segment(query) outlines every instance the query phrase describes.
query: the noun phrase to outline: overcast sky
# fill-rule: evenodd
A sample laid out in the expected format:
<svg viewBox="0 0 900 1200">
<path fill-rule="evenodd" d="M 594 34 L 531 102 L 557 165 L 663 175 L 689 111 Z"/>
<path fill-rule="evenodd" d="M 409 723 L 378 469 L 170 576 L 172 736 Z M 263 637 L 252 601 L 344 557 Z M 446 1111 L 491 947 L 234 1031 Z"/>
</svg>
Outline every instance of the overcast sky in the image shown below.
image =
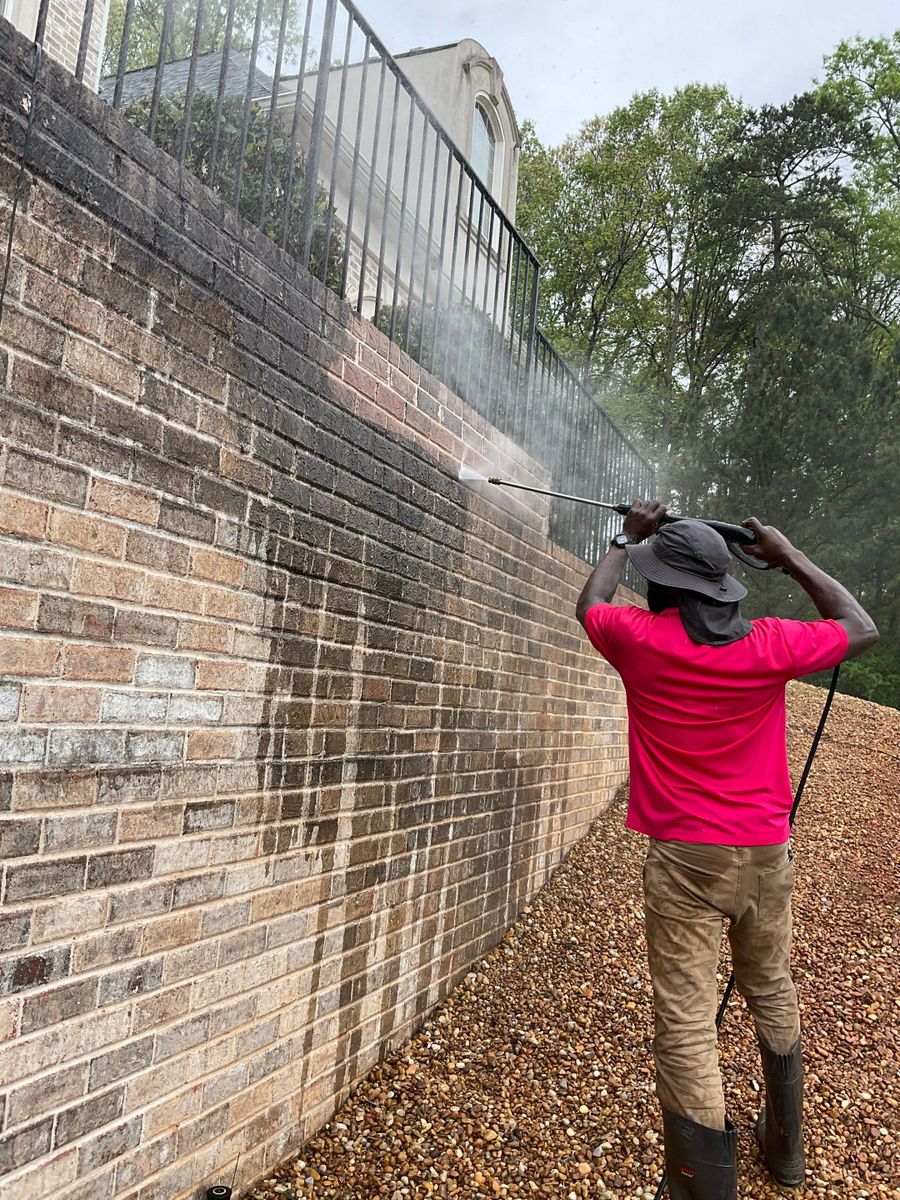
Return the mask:
<svg viewBox="0 0 900 1200">
<path fill-rule="evenodd" d="M 452 42 L 468 36 L 479 40 L 500 63 L 518 120 L 532 119 L 542 142 L 556 144 L 591 117 L 627 102 L 633 93 L 655 87 L 665 93 L 692 81 L 723 82 L 747 103 L 782 102 L 805 88 L 820 70 L 823 58 L 843 37 L 888 35 L 900 27 L 900 0 L 619 0 L 484 0 L 480 3 L 450 0 L 359 0 L 359 7 L 391 53 Z"/>
</svg>

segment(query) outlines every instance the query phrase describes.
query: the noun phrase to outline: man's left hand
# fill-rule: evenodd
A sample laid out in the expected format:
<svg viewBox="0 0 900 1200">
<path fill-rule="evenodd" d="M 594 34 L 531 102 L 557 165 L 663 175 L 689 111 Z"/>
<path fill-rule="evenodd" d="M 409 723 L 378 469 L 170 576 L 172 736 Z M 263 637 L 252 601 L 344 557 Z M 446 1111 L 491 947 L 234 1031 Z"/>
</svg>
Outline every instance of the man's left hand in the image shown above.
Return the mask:
<svg viewBox="0 0 900 1200">
<path fill-rule="evenodd" d="M 634 500 L 630 510 L 623 523 L 623 531 L 631 537 L 635 542 L 639 542 L 656 533 L 661 519 L 667 513 L 667 508 L 657 500 L 644 501 L 640 500 Z"/>
</svg>

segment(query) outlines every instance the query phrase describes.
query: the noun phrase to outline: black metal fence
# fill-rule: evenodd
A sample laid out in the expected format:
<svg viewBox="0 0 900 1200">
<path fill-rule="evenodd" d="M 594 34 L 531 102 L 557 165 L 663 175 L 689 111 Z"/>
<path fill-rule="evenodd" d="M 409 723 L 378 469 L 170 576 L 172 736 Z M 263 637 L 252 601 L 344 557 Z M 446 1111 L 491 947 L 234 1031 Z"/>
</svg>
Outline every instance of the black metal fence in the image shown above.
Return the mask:
<svg viewBox="0 0 900 1200">
<path fill-rule="evenodd" d="M 492 192 L 350 0 L 155 0 L 113 0 L 96 84 L 102 96 L 363 314 L 483 415 L 549 467 L 557 490 L 616 500 L 650 494 L 654 472 L 562 361 L 535 326 L 540 264 Z M 618 517 L 561 501 L 552 514 L 553 538 L 587 561 L 597 557 Z M 101 5 L 86 0 L 76 75 L 83 80 Z M 42 0 L 39 33 L 49 2 Z"/>
</svg>

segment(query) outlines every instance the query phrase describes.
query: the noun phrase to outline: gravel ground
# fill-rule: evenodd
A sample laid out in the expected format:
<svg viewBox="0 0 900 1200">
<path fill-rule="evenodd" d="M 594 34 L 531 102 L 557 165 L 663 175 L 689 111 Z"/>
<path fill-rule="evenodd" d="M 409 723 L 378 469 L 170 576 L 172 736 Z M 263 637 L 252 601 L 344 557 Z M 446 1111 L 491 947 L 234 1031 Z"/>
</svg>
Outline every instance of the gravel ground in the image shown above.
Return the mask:
<svg viewBox="0 0 900 1200">
<path fill-rule="evenodd" d="M 640 879 L 644 839 L 623 829 L 624 795 L 620 797 L 569 856 L 496 948 L 479 963 L 413 1039 L 368 1075 L 328 1125 L 291 1160 L 249 1194 L 255 1200 L 367 1200 L 371 1197 L 536 1197 L 626 1199 L 652 1197 L 662 1168 L 661 1122 L 653 1091 L 650 988 L 645 965 Z M 734 996 L 721 1033 L 721 1058 L 729 1112 L 739 1128 L 740 1197 L 900 1197 L 898 962 L 900 712 L 838 695 L 804 796 L 797 827 L 794 960 L 807 1044 L 807 1187 L 786 1194 L 769 1180 L 752 1140 L 760 1071 L 749 1014 L 739 997 Z M 792 768 L 797 779 L 826 693 L 798 683 L 789 688 Z M 730 967 L 723 953 L 722 984 Z"/>
</svg>

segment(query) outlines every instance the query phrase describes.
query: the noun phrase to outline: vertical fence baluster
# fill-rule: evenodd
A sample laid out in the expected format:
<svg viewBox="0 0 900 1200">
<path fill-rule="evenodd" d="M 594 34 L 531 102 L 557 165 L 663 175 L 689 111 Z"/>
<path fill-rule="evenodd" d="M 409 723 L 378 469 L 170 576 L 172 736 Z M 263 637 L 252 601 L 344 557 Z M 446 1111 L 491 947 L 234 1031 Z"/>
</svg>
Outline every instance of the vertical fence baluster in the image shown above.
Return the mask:
<svg viewBox="0 0 900 1200">
<path fill-rule="evenodd" d="M 363 239 L 362 243 L 360 277 L 356 307 L 358 312 L 362 312 L 364 295 L 373 199 L 377 174 L 378 155 L 386 73 L 386 60 L 382 58 L 381 63 L 372 150 L 369 175 L 369 184 L 366 205 Z"/>
<path fill-rule="evenodd" d="M 310 259 L 315 220 L 315 205 L 318 186 L 318 172 L 331 71 L 331 58 L 336 17 L 337 0 L 327 0 L 319 56 L 319 66 L 309 148 L 306 161 L 305 189 L 300 231 L 300 260 L 303 266 L 308 267 Z M 349 255 L 349 242 L 351 235 L 348 221 L 347 235 Z M 366 58 L 368 53 L 368 40 Z"/>
<path fill-rule="evenodd" d="M 485 415 L 490 419 L 489 414 L 495 410 L 496 401 L 494 379 L 494 352 L 496 339 L 498 331 L 497 322 L 497 314 L 500 292 L 501 272 L 501 255 L 503 242 L 504 222 L 502 215 L 498 213 L 497 230 L 497 245 L 495 261 L 493 266 L 494 284 L 490 323 L 488 357 L 486 401 Z"/>
<path fill-rule="evenodd" d="M 597 472 L 599 461 L 600 428 L 601 424 L 598 406 L 594 400 L 590 397 L 590 439 L 587 457 L 589 486 L 590 490 L 588 494 L 599 499 L 597 486 Z M 588 521 L 586 521 L 587 533 L 586 560 L 592 561 L 597 557 L 599 542 L 599 522 L 597 518 L 602 510 L 593 508 L 587 510 Z"/>
<path fill-rule="evenodd" d="M 287 151 L 287 177 L 284 191 L 282 225 L 280 244 L 283 249 L 288 247 L 291 235 L 294 181 L 296 172 L 297 150 L 304 95 L 305 70 L 309 49 L 310 34 L 314 0 L 307 0 L 301 49 L 298 65 L 297 89 L 295 93 L 290 135 Z M 293 247 L 293 253 L 299 253 L 300 248 L 298 234 L 298 244 Z M 348 28 L 352 31 L 352 21 Z"/>
<path fill-rule="evenodd" d="M 174 0 L 166 0 L 164 10 L 164 16 L 160 39 L 159 50 L 153 89 L 148 125 L 148 136 L 153 139 L 155 134 L 162 87 L 162 83 L 167 45 L 170 39 L 174 14 Z"/>
<path fill-rule="evenodd" d="M 522 290 L 519 299 L 519 323 L 516 362 L 515 394 L 516 400 L 516 409 L 513 429 L 517 432 L 519 425 L 519 397 L 521 382 L 522 359 L 524 350 L 527 362 L 528 350 L 528 324 L 531 318 L 531 295 L 530 274 L 534 272 L 534 263 L 530 258 L 530 254 L 522 242 L 521 256 L 524 260 L 524 268 L 522 282 Z"/>
<path fill-rule="evenodd" d="M 397 247 L 392 298 L 389 337 L 394 340 L 397 327 L 397 308 L 400 289 L 403 238 L 410 173 L 412 137 L 415 107 L 412 95 L 408 93 L 409 107 L 409 116 L 406 135 L 403 179 L 398 224 Z M 411 299 L 407 297 L 407 305 Z"/>
<path fill-rule="evenodd" d="M 601 430 L 599 438 L 599 453 L 597 473 L 599 493 L 602 499 L 615 503 L 616 499 L 614 490 L 609 484 L 609 467 L 608 463 L 611 423 L 606 414 L 602 412 Z M 604 518 L 601 524 L 601 536 L 605 536 L 611 523 L 611 514 L 604 512 Z"/>
<path fill-rule="evenodd" d="M 112 103 L 115 110 L 120 108 L 130 40 L 135 0 L 126 0 L 126 4 L 123 19 L 123 28 L 117 63 L 115 83 Z"/>
<path fill-rule="evenodd" d="M 588 468 L 591 460 L 593 425 L 593 405 L 589 397 L 575 380 L 572 385 L 578 390 L 580 406 L 580 433 L 578 450 L 580 485 L 584 490 L 581 494 L 591 497 L 595 495 L 593 482 Z M 589 558 L 590 530 L 590 520 L 594 510 L 589 506 L 580 506 L 582 511 L 578 514 L 579 523 L 578 538 L 579 557 Z"/>
<path fill-rule="evenodd" d="M 230 0 L 227 12 L 222 56 L 217 91 L 210 165 L 208 182 L 210 187 L 214 187 L 217 175 L 219 149 L 223 120 L 224 99 L 226 90 L 228 68 L 230 61 L 236 0 Z"/>
<path fill-rule="evenodd" d="M 465 398 L 472 404 L 471 374 L 475 340 L 475 333 L 478 317 L 476 306 L 478 283 L 478 274 L 481 244 L 481 225 L 484 208 L 484 197 L 480 183 L 473 174 L 471 181 L 471 198 L 477 197 L 478 218 L 475 218 L 474 211 L 475 205 L 470 203 L 472 218 L 469 223 L 467 248 L 474 242 L 474 254 L 472 266 L 472 292 L 465 338 L 467 351 Z"/>
<path fill-rule="evenodd" d="M 547 429 L 542 429 L 537 420 L 537 412 L 538 392 L 537 388 L 538 370 L 539 332 L 535 329 L 526 381 L 526 398 L 524 406 L 522 433 L 522 445 L 530 454 L 532 450 L 534 429 L 538 429 L 540 435 L 547 436 Z"/>
<path fill-rule="evenodd" d="M 515 347 L 519 280 L 519 276 L 521 260 L 521 244 L 514 238 L 510 230 L 510 247 L 514 246 L 515 262 L 514 276 L 512 281 L 507 280 L 507 285 L 510 290 L 509 329 L 509 343 L 504 390 L 501 428 L 505 430 L 508 426 L 510 407 L 510 402 L 512 398 L 512 372 Z"/>
<path fill-rule="evenodd" d="M 609 479 L 609 489 L 606 497 L 613 503 L 623 502 L 625 498 L 618 474 L 618 440 L 617 431 L 611 430 L 610 434 L 608 463 Z"/>
<path fill-rule="evenodd" d="M 553 452 L 549 464 L 552 470 L 552 477 L 555 481 L 560 478 L 561 474 L 559 465 L 562 439 L 561 420 L 560 413 L 553 403 L 551 388 L 552 352 L 548 342 L 543 340 L 542 388 L 543 420 L 552 433 L 552 444 Z"/>
<path fill-rule="evenodd" d="M 369 68 L 369 57 L 371 42 L 368 35 L 365 39 L 363 55 L 360 70 L 360 83 L 357 107 L 357 116 L 349 190 L 346 224 L 348 244 L 348 252 L 345 257 L 341 283 L 341 295 L 345 296 L 347 292 L 350 260 L 349 247 L 353 240 L 353 223 L 355 211 L 356 188 L 361 152 L 362 133 L 365 115 L 365 101 L 367 89 Z"/>
<path fill-rule="evenodd" d="M 436 375 L 439 371 L 438 348 L 441 311 L 441 294 L 443 281 L 450 206 L 451 184 L 454 159 L 452 148 L 447 144 L 447 164 L 441 225 L 441 238 L 438 256 L 439 260 L 436 281 L 434 307 L 435 313 L 433 325 L 431 355 L 432 365 L 431 369 Z M 438 145 L 445 145 L 442 138 Z M 452 293 L 452 278 L 449 285 Z"/>
<path fill-rule="evenodd" d="M 565 490 L 563 484 L 569 480 L 567 463 L 570 415 L 566 402 L 567 397 L 560 386 L 559 371 L 559 362 L 551 352 L 550 361 L 550 401 L 556 410 L 559 435 L 557 443 L 557 458 L 554 466 L 555 472 L 554 479 L 557 490 Z M 565 527 L 567 518 L 566 507 L 560 504 L 556 506 L 557 516 L 557 537 L 561 545 L 567 545 Z"/>
<path fill-rule="evenodd" d="M 425 259 L 423 271 L 422 305 L 422 319 L 420 323 L 420 333 L 416 356 L 417 362 L 429 369 L 428 364 L 422 363 L 427 306 L 429 275 L 432 268 L 432 249 L 438 180 L 439 165 L 440 137 L 435 128 L 434 153 L 433 158 L 428 221 L 425 239 Z"/>
<path fill-rule="evenodd" d="M 492 410 L 491 419 L 494 424 L 501 420 L 500 414 L 508 407 L 506 400 L 508 385 L 504 385 L 503 378 L 505 366 L 511 353 L 511 338 L 508 333 L 507 324 L 510 305 L 512 257 L 514 241 L 514 230 L 504 222 L 506 233 L 506 259 L 503 269 L 503 302 L 502 315 L 499 330 L 500 334 L 497 373 L 496 395 Z"/>
<path fill-rule="evenodd" d="M 477 410 L 486 417 L 489 405 L 488 395 L 489 391 L 488 381 L 485 377 L 484 363 L 488 333 L 488 298 L 491 275 L 491 252 L 495 215 L 495 209 L 491 205 L 490 210 L 487 243 L 485 254 L 484 281 L 481 309 L 481 329 L 479 335 L 478 370 L 476 381 Z"/>
<path fill-rule="evenodd" d="M 456 287 L 456 267 L 460 225 L 463 203 L 463 189 L 465 173 L 462 161 L 455 153 L 454 158 L 458 176 L 455 205 L 453 211 L 453 231 L 448 290 L 444 355 L 444 382 L 452 389 L 453 383 L 450 373 L 450 361 L 455 349 L 453 342 L 454 332 L 454 294 Z"/>
<path fill-rule="evenodd" d="M 532 356 L 532 347 L 534 343 L 534 319 L 538 294 L 534 291 L 538 280 L 538 266 L 531 254 L 527 250 L 522 289 L 522 312 L 520 336 L 518 336 L 518 357 L 516 361 L 516 413 L 511 435 L 521 440 L 524 423 L 524 410 L 528 401 L 528 370 Z M 524 379 L 522 379 L 522 353 L 524 349 Z"/>
<path fill-rule="evenodd" d="M 584 453 L 586 441 L 586 418 L 584 395 L 571 373 L 566 368 L 567 382 L 573 396 L 573 422 L 572 467 L 580 495 L 585 493 L 581 490 L 585 487 Z M 572 515 L 572 550 L 580 557 L 584 556 L 581 541 L 584 510 L 582 505 L 574 505 Z"/>
<path fill-rule="evenodd" d="M 40 0 L 36 22 L 35 43 L 42 44 L 44 39 L 50 0 Z"/>
<path fill-rule="evenodd" d="M 562 485 L 568 480 L 566 463 L 567 445 L 567 428 L 568 412 L 564 405 L 564 398 L 558 385 L 558 374 L 556 357 L 550 351 L 550 388 L 548 400 L 556 412 L 556 423 L 558 432 L 556 458 L 554 465 L 554 479 L 559 490 L 566 490 Z M 559 505 L 558 510 L 560 524 L 557 531 L 557 537 L 561 545 L 565 545 L 562 521 L 563 509 Z"/>
<path fill-rule="evenodd" d="M 416 192 L 416 200 L 413 220 L 407 308 L 403 344 L 405 349 L 409 353 L 411 320 L 416 283 L 415 276 L 415 269 L 420 230 L 423 188 L 425 172 L 425 152 L 428 123 L 424 111 L 422 117 L 422 138 L 419 150 L 419 159 Z M 421 319 L 424 320 L 424 312 Z"/>
<path fill-rule="evenodd" d="M 574 401 L 573 443 L 571 467 L 577 494 L 584 495 L 585 479 L 586 472 L 584 468 L 586 441 L 586 415 L 583 394 L 573 379 L 569 376 L 568 385 L 572 390 Z M 582 542 L 584 513 L 585 505 L 572 505 L 572 551 L 579 557 L 583 557 L 583 547 Z"/>
<path fill-rule="evenodd" d="M 232 202 L 235 209 L 240 210 L 245 153 L 248 135 L 255 79 L 256 67 L 265 0 L 257 0 L 244 100 L 240 140 L 237 157 L 235 182 Z"/>
<path fill-rule="evenodd" d="M 346 37 L 341 64 L 341 79 L 335 128 L 324 241 L 323 260 L 323 280 L 328 282 L 328 265 L 334 224 L 337 178 L 340 162 L 341 144 L 343 136 L 343 124 L 353 29 L 352 17 L 347 12 L 347 24 Z M 344 248 L 345 261 L 349 253 L 349 242 Z M 345 267 L 342 262 L 342 274 Z"/>
<path fill-rule="evenodd" d="M 475 189 L 474 177 L 464 168 L 464 173 L 469 185 L 469 196 L 464 230 L 465 244 L 463 259 L 463 270 L 460 291 L 459 316 L 455 350 L 455 369 L 456 387 L 459 388 L 462 376 L 462 365 L 463 343 L 467 343 L 468 352 L 471 353 L 471 330 L 466 327 L 466 293 L 468 281 L 468 269 L 471 245 Z"/>
<path fill-rule="evenodd" d="M 558 375 L 556 357 L 549 353 L 548 358 L 547 389 L 548 404 L 553 410 L 556 417 L 557 434 L 556 447 L 556 457 L 553 467 L 553 475 L 554 487 L 558 490 L 564 490 L 563 485 L 567 478 L 565 463 L 567 432 L 566 420 L 567 414 L 564 405 L 564 398 L 558 385 Z M 554 507 L 554 535 L 559 544 L 565 545 L 563 524 L 564 510 L 558 502 Z"/>
<path fill-rule="evenodd" d="M 569 392 L 572 415 L 572 435 L 570 455 L 571 468 L 576 477 L 578 488 L 583 487 L 583 457 L 581 450 L 584 440 L 583 396 L 574 378 L 567 369 L 563 367 L 566 377 L 566 385 Z M 571 505 L 570 550 L 580 557 L 579 535 L 582 513 L 580 505 Z"/>
<path fill-rule="evenodd" d="M 261 229 L 265 224 L 266 205 L 273 146 L 274 127 L 277 116 L 277 111 L 280 89 L 288 14 L 291 0 L 283 0 L 271 94 L 267 124 L 266 139 L 257 223 Z"/>
<path fill-rule="evenodd" d="M 82 82 L 83 80 L 95 7 L 95 0 L 86 0 L 82 23 L 80 39 L 75 72 L 76 81 Z"/>
<path fill-rule="evenodd" d="M 525 369 L 527 378 L 530 369 L 537 328 L 537 311 L 539 291 L 539 280 L 540 272 L 537 260 L 532 256 L 530 293 L 528 307 L 528 329 L 526 343 L 526 362 Z"/>
<path fill-rule="evenodd" d="M 542 457 L 546 459 L 552 446 L 553 432 L 546 420 L 542 420 L 543 350 L 542 340 L 539 333 L 536 337 L 532 372 L 533 378 L 526 431 L 525 449 L 535 457 L 539 457 L 539 438 L 545 443 L 540 448 L 544 450 Z"/>
<path fill-rule="evenodd" d="M 386 169 L 385 192 L 378 260 L 375 300 L 376 321 L 379 315 L 384 278 L 385 258 L 390 212 L 391 183 L 393 172 L 399 102 L 402 89 L 399 80 L 394 75 L 394 91 L 391 109 L 391 124 Z"/>
<path fill-rule="evenodd" d="M 184 165 L 190 130 L 191 116 L 196 80 L 196 71 L 204 14 L 205 0 L 198 0 L 188 79 L 185 96 L 185 101 L 181 136 L 178 155 L 179 165 Z"/>
</svg>

